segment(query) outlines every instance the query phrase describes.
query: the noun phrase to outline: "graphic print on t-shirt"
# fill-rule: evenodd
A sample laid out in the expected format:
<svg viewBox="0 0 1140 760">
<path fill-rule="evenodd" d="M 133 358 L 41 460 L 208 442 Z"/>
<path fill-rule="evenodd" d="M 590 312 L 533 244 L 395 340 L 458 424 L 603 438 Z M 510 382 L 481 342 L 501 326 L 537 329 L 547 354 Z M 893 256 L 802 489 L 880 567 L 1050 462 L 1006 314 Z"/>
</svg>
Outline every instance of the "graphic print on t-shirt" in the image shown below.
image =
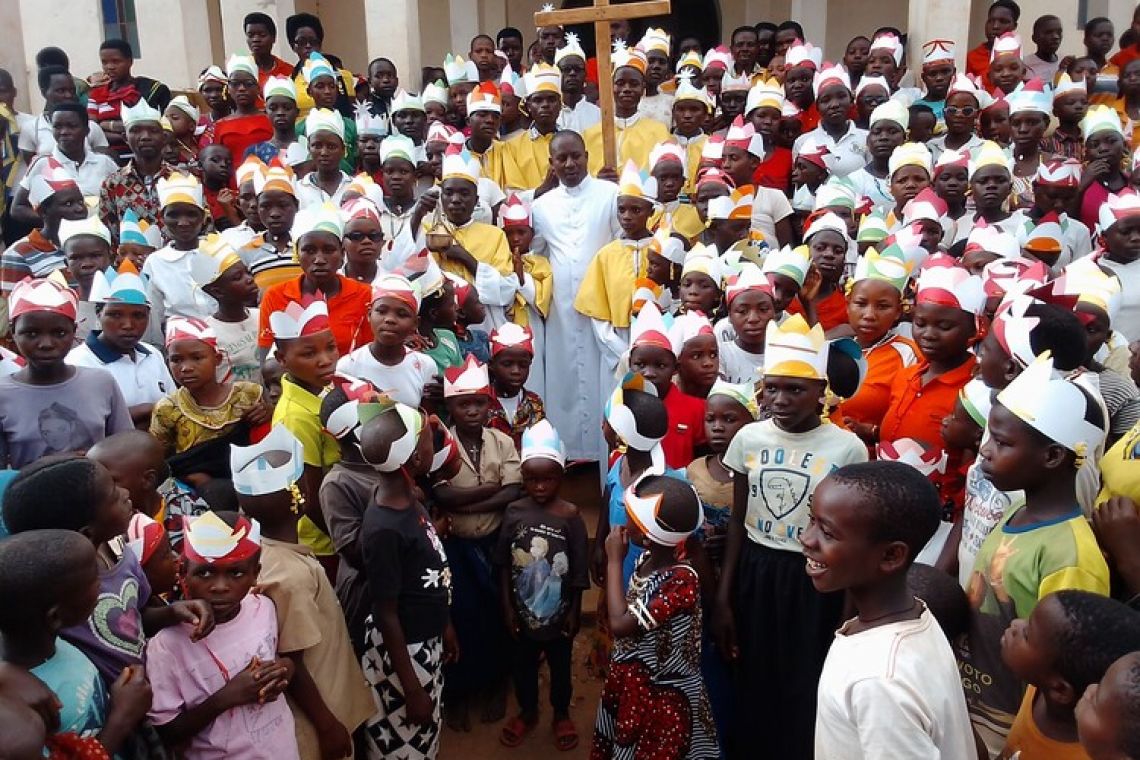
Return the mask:
<svg viewBox="0 0 1140 760">
<path fill-rule="evenodd" d="M 109 648 L 140 658 L 145 646 L 144 637 L 140 634 L 141 618 L 138 608 L 138 599 L 139 593 L 138 582 L 132 577 L 127 577 L 117 593 L 104 592 L 100 594 L 96 607 L 90 619 L 90 624 L 98 639 Z"/>
<path fill-rule="evenodd" d="M 781 519 L 799 507 L 809 493 L 810 477 L 806 473 L 781 468 L 765 469 L 761 474 L 761 495 L 768 511 L 777 519 Z"/>
<path fill-rule="evenodd" d="M 80 421 L 80 416 L 71 408 L 56 401 L 41 410 L 38 418 L 39 432 L 46 445 L 44 456 L 86 449 L 94 444 Z"/>
</svg>

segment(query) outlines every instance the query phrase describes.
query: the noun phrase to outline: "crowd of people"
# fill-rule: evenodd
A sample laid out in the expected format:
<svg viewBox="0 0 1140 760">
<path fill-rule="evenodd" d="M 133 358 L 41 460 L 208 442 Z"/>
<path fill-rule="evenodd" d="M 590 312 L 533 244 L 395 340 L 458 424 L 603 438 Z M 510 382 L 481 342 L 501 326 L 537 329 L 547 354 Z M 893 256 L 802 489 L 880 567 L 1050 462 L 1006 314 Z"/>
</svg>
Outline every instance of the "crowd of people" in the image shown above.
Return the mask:
<svg viewBox="0 0 1140 760">
<path fill-rule="evenodd" d="M 1014 0 L 996 0 L 962 72 L 963 40 L 929 39 L 911 62 L 900 30 L 882 28 L 824 56 L 795 21 L 735 28 L 724 44 L 612 23 L 612 71 L 601 71 L 573 33 L 554 27 L 480 35 L 413 84 L 384 57 L 357 76 L 323 47 L 321 19 L 302 12 L 285 26 L 295 65 L 273 56 L 277 25 L 260 12 L 244 18 L 247 49 L 203 70 L 194 94 L 134 74 L 129 43 L 103 42 L 100 73 L 79 79 L 58 47 L 36 56 L 43 112 L 16 114 L 11 76 L 0 70 L 0 156 L 5 195 L 0 372 L 0 753 L 9 758 L 436 758 L 444 724 L 462 735 L 477 721 L 496 724 L 505 758 L 540 726 L 539 668 L 549 669 L 549 747 L 569 752 L 588 740 L 591 758 L 1021 758 L 1140 759 L 1140 341 L 1140 236 L 1140 10 L 1120 39 L 1107 18 L 1084 23 L 1084 57 L 1059 57 L 1064 25 L 1053 15 L 1025 24 Z M 617 165 L 605 162 L 598 81 L 613 88 Z M 573 669 L 604 677 L 599 704 L 571 712 Z M 562 486 L 568 474 L 602 492 L 596 526 Z"/>
</svg>

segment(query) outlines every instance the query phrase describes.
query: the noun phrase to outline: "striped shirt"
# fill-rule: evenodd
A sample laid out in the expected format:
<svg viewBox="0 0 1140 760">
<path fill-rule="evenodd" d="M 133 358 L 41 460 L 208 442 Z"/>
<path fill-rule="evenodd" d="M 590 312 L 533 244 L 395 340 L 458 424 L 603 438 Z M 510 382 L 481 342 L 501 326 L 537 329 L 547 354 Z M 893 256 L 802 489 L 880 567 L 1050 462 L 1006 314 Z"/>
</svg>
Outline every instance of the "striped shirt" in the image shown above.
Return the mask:
<svg viewBox="0 0 1140 760">
<path fill-rule="evenodd" d="M 28 235 L 12 244 L 0 257 L 0 293 L 7 296 L 18 283 L 27 277 L 42 278 L 66 267 L 66 257 L 56 244 L 44 237 L 40 229 L 35 229 Z"/>
</svg>

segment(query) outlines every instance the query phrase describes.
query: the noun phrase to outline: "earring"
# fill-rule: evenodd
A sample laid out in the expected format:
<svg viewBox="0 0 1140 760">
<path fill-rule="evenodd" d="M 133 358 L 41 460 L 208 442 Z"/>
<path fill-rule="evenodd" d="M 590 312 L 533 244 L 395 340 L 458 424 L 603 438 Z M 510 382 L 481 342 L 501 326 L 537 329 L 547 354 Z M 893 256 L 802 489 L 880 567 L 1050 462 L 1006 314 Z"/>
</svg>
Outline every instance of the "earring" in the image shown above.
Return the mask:
<svg viewBox="0 0 1140 760">
<path fill-rule="evenodd" d="M 292 499 L 291 508 L 291 512 L 295 515 L 299 515 L 302 513 L 305 502 L 304 496 L 295 482 L 289 486 L 289 491 Z"/>
</svg>

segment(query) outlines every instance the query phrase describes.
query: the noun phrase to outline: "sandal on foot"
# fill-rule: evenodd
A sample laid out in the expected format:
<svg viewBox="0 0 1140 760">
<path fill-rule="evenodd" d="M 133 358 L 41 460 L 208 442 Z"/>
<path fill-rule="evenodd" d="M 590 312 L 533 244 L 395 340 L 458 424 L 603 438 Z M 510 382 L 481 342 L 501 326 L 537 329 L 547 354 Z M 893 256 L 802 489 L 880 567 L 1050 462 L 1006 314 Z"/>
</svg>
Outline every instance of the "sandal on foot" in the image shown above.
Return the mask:
<svg viewBox="0 0 1140 760">
<path fill-rule="evenodd" d="M 568 717 L 555 721 L 553 728 L 555 739 L 555 744 L 558 750 L 565 752 L 575 749 L 578 745 L 579 739 L 574 723 Z"/>
<path fill-rule="evenodd" d="M 500 737 L 500 742 L 505 746 L 513 748 L 520 746 L 525 737 L 534 727 L 535 723 L 528 723 L 518 716 L 508 720 L 501 730 Z"/>
</svg>

